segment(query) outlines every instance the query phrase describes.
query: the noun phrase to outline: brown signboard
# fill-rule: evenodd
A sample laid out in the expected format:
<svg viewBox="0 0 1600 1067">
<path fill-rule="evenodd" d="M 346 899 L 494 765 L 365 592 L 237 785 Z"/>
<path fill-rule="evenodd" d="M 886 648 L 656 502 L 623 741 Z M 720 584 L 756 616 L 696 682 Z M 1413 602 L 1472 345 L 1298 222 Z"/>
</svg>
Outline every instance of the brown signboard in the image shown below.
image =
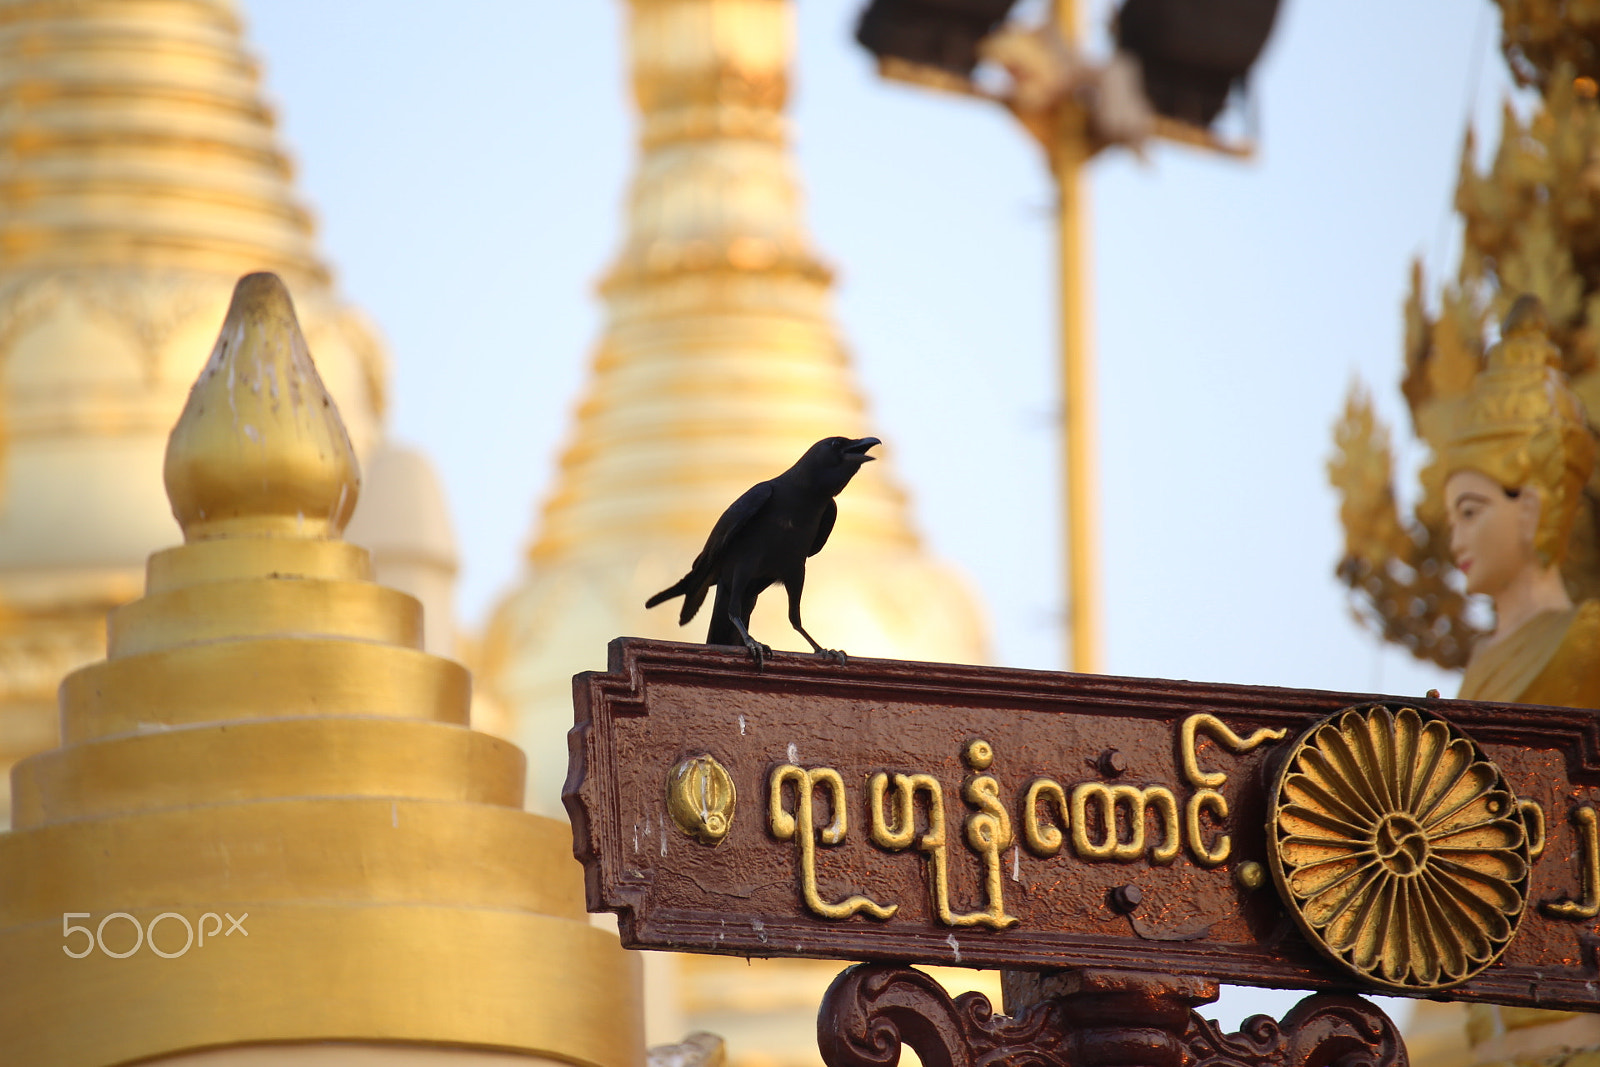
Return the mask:
<svg viewBox="0 0 1600 1067">
<path fill-rule="evenodd" d="M 780 653 L 759 672 L 741 650 L 620 638 L 610 648 L 610 671 L 577 675 L 567 796 L 591 910 L 616 911 L 628 947 L 736 954 L 936 963 L 1019 969 L 1098 968 L 1191 975 L 1251 985 L 1382 992 L 1587 1010 L 1600 1003 L 1596 954 L 1600 880 L 1595 805 L 1600 796 L 1600 716 L 1567 709 L 855 659 L 845 665 Z"/>
</svg>

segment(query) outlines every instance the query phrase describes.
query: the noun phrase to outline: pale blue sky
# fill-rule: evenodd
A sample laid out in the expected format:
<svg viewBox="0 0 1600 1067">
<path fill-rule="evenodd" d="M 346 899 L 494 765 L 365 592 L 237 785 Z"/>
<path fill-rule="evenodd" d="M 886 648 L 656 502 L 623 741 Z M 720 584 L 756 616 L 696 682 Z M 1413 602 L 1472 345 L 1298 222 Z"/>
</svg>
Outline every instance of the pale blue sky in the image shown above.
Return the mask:
<svg viewBox="0 0 1600 1067">
<path fill-rule="evenodd" d="M 1495 21 L 1487 3 L 1333 4 L 1290 0 L 1257 75 L 1262 152 L 1248 164 L 1159 147 L 1148 166 L 1117 153 L 1095 163 L 1091 191 L 1094 331 L 1099 372 L 1107 669 L 1122 673 L 1408 693 L 1441 682 L 1353 627 L 1332 569 L 1340 548 L 1335 502 L 1322 474 L 1333 422 L 1353 371 L 1373 382 L 1385 411 L 1397 414 L 1402 300 L 1410 257 L 1449 252 L 1447 213 L 1468 101 L 1475 37 L 1492 50 Z M 442 467 L 463 549 L 462 613 L 475 623 L 515 575 L 599 325 L 591 286 L 615 248 L 633 135 L 621 69 L 620 3 L 431 5 L 277 0 L 248 7 L 252 34 L 342 285 L 382 326 L 393 347 L 394 432 L 426 449 Z M 974 577 L 986 600 L 1001 662 L 1042 668 L 1060 665 L 1052 191 L 1035 147 L 996 108 L 880 82 L 849 32 L 859 0 L 803 0 L 794 112 L 796 144 L 817 248 L 839 268 L 838 317 L 931 545 Z M 1478 63 L 1477 98 L 1491 116 L 1504 78 L 1493 53 Z"/>
<path fill-rule="evenodd" d="M 1366 378 L 1402 440 L 1401 307 L 1412 256 L 1427 256 L 1434 280 L 1453 267 L 1457 231 L 1448 212 L 1466 117 L 1475 109 L 1495 142 L 1505 77 L 1495 46 L 1498 16 L 1488 2 L 1288 0 L 1257 75 L 1260 157 L 1248 164 L 1158 147 L 1147 166 L 1115 153 L 1094 164 L 1091 199 L 1093 333 L 1098 367 L 1107 668 L 1113 673 L 1410 694 L 1458 684 L 1358 630 L 1333 572 L 1341 544 L 1336 501 L 1323 475 L 1334 423 L 1353 373 Z M 463 552 L 462 616 L 475 626 L 516 574 L 600 325 L 592 284 L 615 250 L 634 137 L 621 64 L 622 4 L 604 0 L 397 4 L 369 0 L 248 2 L 249 30 L 344 290 L 382 326 L 392 349 L 393 433 L 429 452 L 443 474 Z M 876 415 L 874 432 L 892 444 L 928 542 L 973 577 L 990 614 L 999 663 L 1053 669 L 1061 660 L 1052 188 L 1036 148 L 996 108 L 880 82 L 850 33 L 861 0 L 802 0 L 793 128 L 816 248 L 839 269 L 838 316 Z"/>
</svg>

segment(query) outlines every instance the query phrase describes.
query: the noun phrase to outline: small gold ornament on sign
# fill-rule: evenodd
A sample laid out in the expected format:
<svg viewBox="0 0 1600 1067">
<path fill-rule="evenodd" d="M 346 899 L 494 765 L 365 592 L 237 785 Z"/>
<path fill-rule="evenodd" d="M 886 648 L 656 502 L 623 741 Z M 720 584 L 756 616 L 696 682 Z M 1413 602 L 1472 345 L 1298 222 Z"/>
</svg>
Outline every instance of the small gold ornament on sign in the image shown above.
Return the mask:
<svg viewBox="0 0 1600 1067">
<path fill-rule="evenodd" d="M 686 834 L 707 845 L 714 846 L 721 842 L 731 827 L 737 799 L 734 783 L 726 769 L 710 755 L 701 755 L 683 761 L 676 765 L 669 774 L 667 786 L 667 808 L 675 824 Z"/>
<path fill-rule="evenodd" d="M 1519 804 L 1500 772 L 1471 738 L 1442 718 L 1410 708 L 1371 706 L 1346 709 L 1310 728 L 1292 747 L 1273 787 L 1268 838 L 1273 879 L 1306 937 L 1328 956 L 1368 983 L 1408 992 L 1442 989 L 1466 981 L 1494 962 L 1509 943 L 1525 910 L 1530 864 L 1529 836 Z"/>
</svg>

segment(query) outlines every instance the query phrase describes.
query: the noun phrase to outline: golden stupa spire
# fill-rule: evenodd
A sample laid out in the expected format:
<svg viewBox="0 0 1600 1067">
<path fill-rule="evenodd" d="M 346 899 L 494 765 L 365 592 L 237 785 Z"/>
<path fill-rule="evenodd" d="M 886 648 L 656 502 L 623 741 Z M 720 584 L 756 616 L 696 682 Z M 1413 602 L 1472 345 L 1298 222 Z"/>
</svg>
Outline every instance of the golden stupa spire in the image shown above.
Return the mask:
<svg viewBox="0 0 1600 1067">
<path fill-rule="evenodd" d="M 644 1058 L 635 959 L 587 921 L 567 825 L 522 811 L 524 757 L 511 744 L 467 728 L 470 679 L 462 666 L 421 651 L 422 608 L 414 598 L 371 582 L 368 552 L 337 538 L 358 496 L 358 467 L 337 407 L 317 376 L 284 285 L 272 274 L 241 279 L 212 356 L 195 385 L 166 451 L 166 482 L 187 543 L 150 557 L 146 596 L 112 613 L 107 658 L 71 674 L 60 690 L 64 743 L 14 768 L 15 830 L 0 836 L 0 1046 L 7 1062 L 45 1067 L 92 1067 L 213 1048 L 205 1064 L 260 1063 L 238 1047 L 273 1043 L 275 1062 L 317 1062 L 317 1042 L 391 1046 L 429 1046 L 429 1064 L 479 1063 L 474 1048 L 602 1067 L 641 1067 Z"/>
<path fill-rule="evenodd" d="M 683 575 L 720 513 L 751 485 L 785 471 L 813 442 L 832 435 L 882 437 L 888 459 L 865 468 L 839 498 L 839 520 L 825 551 L 808 565 L 804 619 L 817 640 L 855 655 L 980 662 L 987 656 L 983 624 L 967 585 L 928 554 L 912 527 L 907 502 L 894 474 L 893 433 L 870 419 L 831 309 L 831 278 L 806 237 L 785 115 L 794 13 L 790 0 L 629 0 L 629 44 L 633 89 L 640 113 L 639 152 L 622 248 L 601 286 L 606 319 L 586 389 L 519 585 L 497 608 L 485 638 L 480 680 L 507 712 L 530 759 L 529 808 L 558 816 L 572 719 L 571 676 L 580 669 L 604 667 L 607 641 L 624 634 L 694 641 L 706 638 L 707 609 L 682 629 L 672 608 L 646 612 L 644 601 Z M 815 1005 L 838 967 L 824 963 L 652 956 L 646 962 L 647 1029 L 653 1042 L 674 1041 L 687 1030 L 710 1030 L 728 1037 L 730 1064 L 815 1065 Z M 780 649 L 810 651 L 788 625 L 782 593 L 768 593 L 751 619 L 753 636 Z"/>
<path fill-rule="evenodd" d="M 339 297 L 317 248 L 313 220 L 294 189 L 292 171 L 232 0 L 8 0 L 0 3 L 0 365 L 5 368 L 0 434 L 0 775 L 16 758 L 54 743 L 54 690 L 63 675 L 98 655 L 105 611 L 139 594 L 144 558 L 176 535 L 158 474 L 165 440 L 239 275 L 274 270 L 294 286 L 308 337 L 361 459 L 370 461 L 381 448 L 386 365 L 381 343 L 363 316 Z M 0 787 L 0 827 L 5 824 L 5 790 Z"/>
<path fill-rule="evenodd" d="M 831 278 L 805 236 L 785 117 L 794 12 L 787 0 L 632 0 L 629 42 L 634 92 L 640 112 L 639 152 L 622 251 L 601 285 L 607 314 L 589 382 L 519 587 L 498 609 L 486 641 L 486 681 L 509 707 L 533 762 L 530 806 L 557 814 L 566 757 L 563 735 L 571 723 L 570 675 L 579 668 L 603 666 L 606 642 L 621 633 L 703 641 L 706 615 L 680 630 L 671 611 L 645 612 L 644 599 L 683 574 L 720 512 L 749 486 L 784 471 L 813 441 L 832 435 L 885 437 L 891 461 L 867 468 L 841 497 L 833 539 L 807 573 L 807 627 L 823 642 L 859 655 L 976 661 L 985 657 L 983 629 L 967 587 L 926 553 L 911 525 L 906 499 L 893 473 L 892 436 L 870 421 L 831 311 Z M 808 648 L 787 624 L 780 598 L 768 597 L 757 611 L 751 630 L 762 641 L 787 649 Z"/>
<path fill-rule="evenodd" d="M 258 65 L 243 51 L 235 4 L 218 0 L 129 4 L 33 0 L 0 4 L 0 90 L 8 104 L 0 113 L 0 136 L 5 146 L 5 212 L 0 221 L 0 269 L 28 266 L 103 267 L 122 264 L 226 270 L 244 258 L 285 274 L 299 285 L 328 283 L 328 272 L 314 249 L 312 219 L 291 188 L 292 167 L 275 136 L 273 116 L 260 97 Z"/>
</svg>

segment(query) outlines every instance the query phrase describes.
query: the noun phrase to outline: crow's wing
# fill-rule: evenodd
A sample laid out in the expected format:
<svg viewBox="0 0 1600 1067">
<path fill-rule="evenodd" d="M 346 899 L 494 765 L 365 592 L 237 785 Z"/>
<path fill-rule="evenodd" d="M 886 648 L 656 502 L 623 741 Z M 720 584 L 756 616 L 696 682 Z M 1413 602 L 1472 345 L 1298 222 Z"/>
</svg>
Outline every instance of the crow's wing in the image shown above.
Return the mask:
<svg viewBox="0 0 1600 1067">
<path fill-rule="evenodd" d="M 770 482 L 761 482 L 750 488 L 725 510 L 717 521 L 709 535 L 702 551 L 696 558 L 691 569 L 698 572 L 704 568 L 715 569 L 723 553 L 737 534 L 766 504 L 774 492 Z"/>
<path fill-rule="evenodd" d="M 807 553 L 808 557 L 816 555 L 824 547 L 828 540 L 837 518 L 837 504 L 831 497 L 827 502 L 820 520 L 816 536 L 812 545 Z"/>
<path fill-rule="evenodd" d="M 680 626 L 688 623 L 699 610 L 711 585 L 718 583 L 722 556 L 738 533 L 765 506 L 772 495 L 773 488 L 770 482 L 761 482 L 749 489 L 724 511 L 713 528 L 702 551 L 693 562 L 690 572 L 680 583 L 685 599 L 680 611 Z"/>
</svg>

